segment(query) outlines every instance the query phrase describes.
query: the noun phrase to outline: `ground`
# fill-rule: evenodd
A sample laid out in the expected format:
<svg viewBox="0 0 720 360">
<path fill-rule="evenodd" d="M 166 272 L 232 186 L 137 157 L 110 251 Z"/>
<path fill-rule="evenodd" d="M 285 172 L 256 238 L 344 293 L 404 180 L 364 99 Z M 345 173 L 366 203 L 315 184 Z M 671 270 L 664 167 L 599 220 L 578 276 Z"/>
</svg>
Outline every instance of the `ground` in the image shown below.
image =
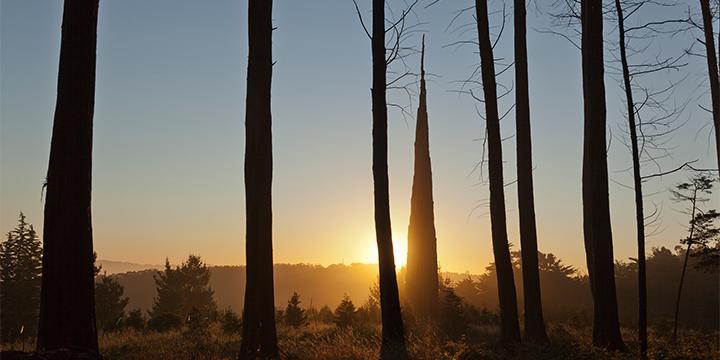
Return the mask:
<svg viewBox="0 0 720 360">
<path fill-rule="evenodd" d="M 637 344 L 632 340 L 636 334 L 626 328 L 623 334 L 631 351 L 624 353 L 611 353 L 589 346 L 591 329 L 587 328 L 580 329 L 564 325 L 556 325 L 549 328 L 551 343 L 546 345 L 531 344 L 515 345 L 504 345 L 497 342 L 497 330 L 490 327 L 471 327 L 467 336 L 457 340 L 442 340 L 440 335 L 430 332 L 408 335 L 408 348 L 411 358 L 419 360 L 472 359 L 636 359 L 634 352 Z M 241 341 L 238 334 L 224 335 L 216 323 L 206 332 L 171 331 L 167 333 L 126 331 L 100 334 L 101 355 L 107 360 L 118 359 L 235 359 Z M 340 329 L 332 325 L 311 323 L 299 329 L 282 326 L 278 327 L 278 337 L 283 359 L 377 359 L 380 339 L 380 329 L 376 326 L 365 326 L 354 328 Z M 678 342 L 674 344 L 668 337 L 650 331 L 650 359 L 718 359 L 720 352 L 720 335 L 716 332 L 703 332 L 684 330 Z M 3 350 L 20 350 L 23 344 L 4 345 Z M 24 349 L 32 348 L 31 344 L 25 344 Z"/>
</svg>

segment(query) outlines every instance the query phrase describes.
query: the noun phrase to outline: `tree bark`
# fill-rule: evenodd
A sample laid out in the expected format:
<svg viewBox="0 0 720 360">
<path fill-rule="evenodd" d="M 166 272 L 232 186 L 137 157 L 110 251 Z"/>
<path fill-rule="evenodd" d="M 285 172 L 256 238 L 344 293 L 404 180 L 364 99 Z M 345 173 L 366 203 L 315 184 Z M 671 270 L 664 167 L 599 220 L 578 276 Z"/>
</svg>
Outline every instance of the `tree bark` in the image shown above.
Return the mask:
<svg viewBox="0 0 720 360">
<path fill-rule="evenodd" d="M 532 169 L 532 149 L 530 117 L 526 28 L 526 13 L 525 0 L 514 0 L 514 37 L 516 92 L 516 128 L 517 144 L 518 206 L 519 214 L 523 283 L 524 307 L 524 327 L 526 340 L 545 342 L 547 337 L 543 316 L 538 263 L 538 251 Z"/>
<path fill-rule="evenodd" d="M 507 235 L 502 162 L 502 143 L 498 110 L 493 51 L 489 33 L 489 26 L 487 0 L 476 0 L 476 15 L 483 87 L 484 93 L 488 151 L 490 199 L 490 212 L 493 250 L 498 282 L 498 291 L 501 316 L 501 336 L 503 341 L 510 342 L 520 342 L 520 337 L 516 293 Z"/>
<path fill-rule="evenodd" d="M 594 306 L 593 337 L 594 345 L 613 350 L 626 348 L 620 334 L 615 283 L 613 250 L 609 203 L 606 142 L 606 111 L 603 54 L 603 32 L 602 3 L 596 0 L 581 0 L 583 89 L 584 105 L 584 142 L 582 191 L 583 195 L 583 216 L 584 238 L 588 268 Z"/>
<path fill-rule="evenodd" d="M 372 29 L 372 82 L 373 162 L 375 226 L 379 265 L 379 278 L 382 330 L 381 359 L 405 359 L 407 356 L 404 339 L 404 332 L 399 299 L 393 250 L 389 201 L 388 148 L 388 133 L 387 128 L 388 122 L 386 92 L 386 76 L 387 68 L 385 42 L 385 2 L 381 0 L 373 0 L 372 13 L 373 20 Z"/>
<path fill-rule="evenodd" d="M 64 348 L 83 352 L 98 353 L 98 348 L 95 313 L 92 223 L 91 218 L 91 188 L 93 125 L 96 67 L 96 53 L 98 0 L 66 0 L 64 4 L 56 105 L 46 183 L 46 197 L 44 213 L 44 231 L 41 303 L 37 345 L 38 350 L 52 350 Z"/>
<path fill-rule="evenodd" d="M 407 275 L 406 285 L 409 302 L 417 318 L 434 319 L 437 313 L 438 299 L 438 276 L 437 253 L 432 186 L 432 178 L 431 161 L 429 149 L 429 136 L 424 63 L 424 36 L 423 38 L 421 57 L 419 105 L 417 116 L 415 145 L 414 172 L 411 200 L 411 208 L 408 232 Z"/>
<path fill-rule="evenodd" d="M 646 273 L 645 244 L 645 237 L 644 214 L 641 169 L 634 101 L 627 55 L 626 50 L 626 44 L 623 9 L 620 0 L 614 0 L 618 17 L 619 44 L 624 88 L 625 91 L 632 156 L 634 189 L 636 213 L 636 222 L 638 277 L 638 338 L 640 357 L 646 360 L 648 347 L 647 336 L 647 296 Z"/>
<path fill-rule="evenodd" d="M 718 64 L 718 60 L 716 56 L 714 35 L 713 28 L 713 21 L 710 7 L 709 0 L 700 0 L 701 9 L 703 20 L 703 29 L 709 80 L 710 84 L 712 107 L 712 114 L 715 133 L 716 151 L 716 156 L 718 164 L 718 168 L 720 168 L 720 84 Z"/>
<path fill-rule="evenodd" d="M 279 359 L 276 331 L 273 280 L 272 231 L 272 166 L 271 95 L 272 61 L 272 0 L 250 0 L 248 4 L 249 53 L 248 60 L 246 108 L 245 180 L 246 212 L 246 283 L 240 359 Z"/>
</svg>

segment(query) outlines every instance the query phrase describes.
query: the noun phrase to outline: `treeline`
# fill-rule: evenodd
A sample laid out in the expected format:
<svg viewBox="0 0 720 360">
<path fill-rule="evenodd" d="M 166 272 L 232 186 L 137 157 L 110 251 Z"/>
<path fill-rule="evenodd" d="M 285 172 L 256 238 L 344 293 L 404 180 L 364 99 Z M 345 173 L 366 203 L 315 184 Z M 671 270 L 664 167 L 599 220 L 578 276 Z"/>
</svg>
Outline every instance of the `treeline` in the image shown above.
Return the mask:
<svg viewBox="0 0 720 360">
<path fill-rule="evenodd" d="M 240 298 L 231 306 L 217 306 L 217 293 L 240 292 L 245 283 L 237 280 L 242 274 L 242 267 L 220 267 L 216 275 L 225 277 L 225 282 L 213 281 L 213 268 L 208 267 L 199 256 L 189 255 L 185 261 L 173 268 L 167 260 L 162 271 L 150 271 L 153 285 L 148 294 L 153 304 L 146 309 L 131 306 L 124 284 L 137 273 L 106 275 L 100 266 L 95 267 L 95 293 L 97 328 L 105 332 L 127 330 L 159 332 L 184 329 L 196 332 L 218 322 L 226 334 L 239 334 L 242 322 Z M 276 308 L 276 322 L 294 327 L 316 324 L 334 324 L 340 327 L 377 325 L 380 321 L 379 286 L 364 272 L 373 265 L 346 267 L 334 273 L 327 271 L 309 281 L 296 281 L 323 267 L 299 264 L 289 265 L 278 273 L 278 289 L 290 294 Z M 31 341 L 35 338 L 39 304 L 41 257 L 41 244 L 32 226 L 21 213 L 17 225 L 0 245 L 0 298 L 2 302 L 2 342 Z M 439 278 L 439 329 L 452 338 L 467 332 L 467 327 L 498 324 L 499 318 L 495 264 L 489 264 L 482 275 L 452 275 Z M 555 324 L 565 323 L 577 327 L 586 327 L 592 324 L 592 301 L 587 277 L 551 254 L 538 253 L 543 309 L 546 320 Z M 661 333 L 670 331 L 674 313 L 674 300 L 685 253 L 679 246 L 674 252 L 666 248 L 654 248 L 647 258 L 649 303 L 648 311 L 649 325 Z M 681 327 L 715 331 L 720 327 L 720 287 L 716 273 L 705 268 L 698 257 L 691 257 L 685 281 L 685 295 L 682 300 L 683 315 L 680 320 Z M 616 262 L 615 269 L 620 319 L 624 326 L 636 326 L 637 312 L 637 262 Z M 332 285 L 329 296 L 339 305 L 331 307 L 326 301 L 319 301 L 308 282 L 324 282 L 323 276 L 352 278 L 366 290 L 362 293 L 355 292 L 354 298 L 343 293 L 346 289 Z M 404 320 L 411 331 L 418 326 L 418 317 L 412 309 L 403 285 L 400 292 Z M 520 252 L 512 252 L 512 262 L 519 300 L 518 308 L 522 308 L 523 290 Z M 406 272 L 404 268 L 398 272 L 398 281 L 405 284 Z M 291 283 L 298 290 L 288 290 Z M 235 275 L 228 278 L 229 270 Z"/>
</svg>

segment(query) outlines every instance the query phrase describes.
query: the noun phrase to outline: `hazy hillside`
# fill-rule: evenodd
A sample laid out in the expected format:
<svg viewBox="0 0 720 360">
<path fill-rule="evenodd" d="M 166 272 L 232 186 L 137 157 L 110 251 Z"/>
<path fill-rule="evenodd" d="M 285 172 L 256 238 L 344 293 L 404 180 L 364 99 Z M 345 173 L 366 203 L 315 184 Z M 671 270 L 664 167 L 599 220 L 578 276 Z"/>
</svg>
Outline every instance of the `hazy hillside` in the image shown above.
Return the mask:
<svg viewBox="0 0 720 360">
<path fill-rule="evenodd" d="M 276 306 L 284 306 L 295 290 L 301 295 L 304 306 L 309 306 L 311 301 L 316 308 L 326 305 L 335 307 L 346 293 L 358 306 L 365 302 L 369 294 L 369 289 L 377 277 L 377 264 L 364 264 L 356 263 L 348 265 L 338 264 L 327 266 L 304 264 L 275 264 L 274 269 L 275 295 Z M 245 266 L 210 266 L 211 286 L 215 293 L 215 299 L 220 309 L 229 307 L 239 311 L 242 307 L 245 283 Z M 148 310 L 152 305 L 156 293 L 154 279 L 155 269 L 122 273 L 116 275 L 130 300 L 127 310 L 137 308 Z M 468 276 L 454 273 L 445 273 L 442 275 L 455 280 Z M 402 283 L 404 279 L 404 268 L 399 273 L 398 281 Z"/>
<path fill-rule="evenodd" d="M 161 265 L 141 264 L 133 263 L 129 262 L 108 260 L 100 259 L 96 261 L 96 265 L 102 266 L 102 271 L 107 273 L 108 275 L 129 272 L 135 271 L 139 271 L 151 269 L 159 269 L 163 267 Z"/>
</svg>

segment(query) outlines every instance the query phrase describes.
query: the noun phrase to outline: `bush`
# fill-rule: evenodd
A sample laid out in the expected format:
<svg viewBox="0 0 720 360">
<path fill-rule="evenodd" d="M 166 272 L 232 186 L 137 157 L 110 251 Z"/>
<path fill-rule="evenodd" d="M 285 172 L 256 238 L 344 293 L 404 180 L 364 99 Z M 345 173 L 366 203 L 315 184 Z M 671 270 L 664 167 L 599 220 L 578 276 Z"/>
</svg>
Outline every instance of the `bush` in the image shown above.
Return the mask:
<svg viewBox="0 0 720 360">
<path fill-rule="evenodd" d="M 137 331 L 143 331 L 146 326 L 146 320 L 142 313 L 140 309 L 136 309 L 129 312 L 126 317 L 124 321 L 125 327 L 130 328 Z"/>
<path fill-rule="evenodd" d="M 149 320 L 147 325 L 150 329 L 155 331 L 162 332 L 179 329 L 182 325 L 182 320 L 177 316 L 172 314 L 164 313 L 165 314 L 155 315 Z"/>
</svg>

